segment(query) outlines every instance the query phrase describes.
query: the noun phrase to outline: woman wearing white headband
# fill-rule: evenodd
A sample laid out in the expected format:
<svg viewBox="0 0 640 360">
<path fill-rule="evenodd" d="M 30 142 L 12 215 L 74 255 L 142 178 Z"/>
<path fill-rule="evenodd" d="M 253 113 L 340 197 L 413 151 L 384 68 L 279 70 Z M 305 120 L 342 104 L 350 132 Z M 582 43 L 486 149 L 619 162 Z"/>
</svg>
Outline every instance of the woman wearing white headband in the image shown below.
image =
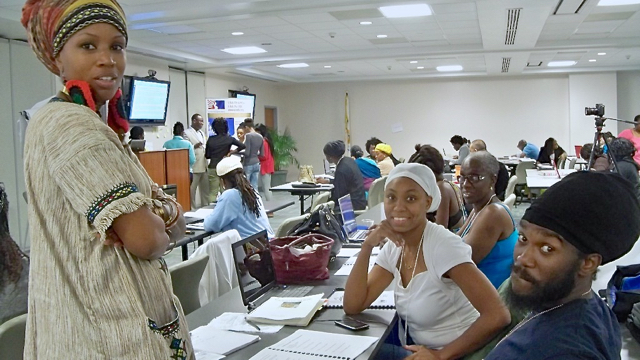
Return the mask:
<svg viewBox="0 0 640 360">
<path fill-rule="evenodd" d="M 389 174 L 385 187 L 384 210 L 387 219 L 372 228 L 364 243 L 346 284 L 343 308 L 347 314 L 355 314 L 367 309 L 378 296 L 393 282 L 397 309 L 400 318 L 398 335 L 388 339 L 384 359 L 403 358 L 409 354 L 412 360 L 423 355 L 443 359 L 457 359 L 481 347 L 510 321 L 509 313 L 502 303 L 496 290 L 471 260 L 471 248 L 456 235 L 441 226 L 427 221 L 426 213 L 439 208 L 440 195 L 433 172 L 424 164 L 398 164 Z M 367 273 L 369 258 L 373 248 L 382 243 L 385 239 L 389 239 L 381 251 L 371 272 Z M 397 340 L 405 349 L 392 345 Z"/>
</svg>

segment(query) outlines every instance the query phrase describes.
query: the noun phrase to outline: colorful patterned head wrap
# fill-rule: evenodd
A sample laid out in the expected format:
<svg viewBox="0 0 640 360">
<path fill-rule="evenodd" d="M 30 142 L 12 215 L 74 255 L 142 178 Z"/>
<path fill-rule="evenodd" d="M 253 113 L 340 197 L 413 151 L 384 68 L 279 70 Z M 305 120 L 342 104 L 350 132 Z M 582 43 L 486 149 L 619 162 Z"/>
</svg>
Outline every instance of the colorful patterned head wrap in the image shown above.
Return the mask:
<svg viewBox="0 0 640 360">
<path fill-rule="evenodd" d="M 22 24 L 27 29 L 29 43 L 40 61 L 54 74 L 59 75 L 59 70 L 55 63 L 55 59 L 69 38 L 78 31 L 90 25 L 97 23 L 108 23 L 114 26 L 128 39 L 124 12 L 116 0 L 28 0 L 22 10 Z"/>
</svg>

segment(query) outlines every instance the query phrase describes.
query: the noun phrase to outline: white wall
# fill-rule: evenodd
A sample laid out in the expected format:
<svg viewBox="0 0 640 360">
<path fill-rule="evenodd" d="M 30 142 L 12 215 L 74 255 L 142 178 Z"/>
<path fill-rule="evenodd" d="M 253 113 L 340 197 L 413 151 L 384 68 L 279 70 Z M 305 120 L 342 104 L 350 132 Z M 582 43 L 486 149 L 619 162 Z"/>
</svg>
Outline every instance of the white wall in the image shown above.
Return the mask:
<svg viewBox="0 0 640 360">
<path fill-rule="evenodd" d="M 59 86 L 56 79 L 37 59 L 27 44 L 23 42 L 0 39 L 0 60 L 3 65 L 0 71 L 0 107 L 3 111 L 0 114 L 0 154 L 5 160 L 0 168 L 0 181 L 5 183 L 7 193 L 9 197 L 10 205 L 9 221 L 12 238 L 24 249 L 29 249 L 27 234 L 27 206 L 21 194 L 25 191 L 22 143 L 23 135 L 20 131 L 21 127 L 18 121 L 20 112 L 26 109 L 30 109 L 34 104 L 55 94 Z"/>
<path fill-rule="evenodd" d="M 618 105 L 617 114 L 620 119 L 633 121 L 634 117 L 640 114 L 640 71 L 625 71 L 617 73 L 617 85 Z M 633 125 L 618 123 L 618 130 L 621 131 L 624 129 L 631 128 Z"/>
<path fill-rule="evenodd" d="M 570 143 L 569 124 L 569 81 L 567 76 L 539 76 L 503 79 L 468 79 L 368 82 L 301 84 L 284 86 L 280 92 L 283 107 L 279 109 L 280 123 L 289 127 L 299 146 L 299 160 L 304 164 L 311 164 L 316 169 L 322 169 L 322 148 L 328 140 L 344 139 L 344 92 L 349 91 L 352 142 L 363 147 L 368 138 L 375 136 L 390 144 L 396 157 L 408 158 L 413 152 L 415 143 L 430 144 L 441 150 L 445 149 L 447 154 L 454 153 L 449 140 L 455 133 L 472 140 L 480 138 L 487 142 L 489 151 L 497 155 L 515 154 L 518 140 L 524 139 L 541 146 L 546 138 L 554 136 L 562 146 L 568 147 Z M 403 130 L 399 132 L 392 132 L 393 125 L 400 125 Z"/>
<path fill-rule="evenodd" d="M 582 145 L 586 143 L 592 143 L 595 131 L 595 116 L 585 116 L 585 107 L 593 108 L 598 103 L 605 105 L 605 116 L 617 118 L 617 113 L 618 105 L 616 72 L 609 73 L 591 74 L 575 74 L 569 75 L 570 101 L 569 99 L 570 117 L 569 125 L 570 129 L 570 139 L 566 146 L 562 144 L 563 148 L 570 154 L 575 154 L 575 150 L 574 145 Z M 606 121 L 603 131 L 608 131 L 615 135 L 618 135 L 618 124 L 614 121 Z"/>
</svg>

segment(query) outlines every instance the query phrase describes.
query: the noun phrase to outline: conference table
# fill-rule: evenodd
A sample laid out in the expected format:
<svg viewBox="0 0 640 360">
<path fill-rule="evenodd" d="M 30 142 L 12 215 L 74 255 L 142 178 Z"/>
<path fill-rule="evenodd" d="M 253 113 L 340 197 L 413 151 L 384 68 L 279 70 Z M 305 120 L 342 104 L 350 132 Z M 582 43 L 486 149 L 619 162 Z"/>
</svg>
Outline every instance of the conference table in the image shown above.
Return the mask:
<svg viewBox="0 0 640 360">
<path fill-rule="evenodd" d="M 288 192 L 292 195 L 299 196 L 300 208 L 300 213 L 302 216 L 305 212 L 305 208 L 304 204 L 305 200 L 305 197 L 309 197 L 321 192 L 330 191 L 334 188 L 333 184 L 316 184 L 316 186 L 302 187 L 298 187 L 303 185 L 299 182 L 292 182 L 284 184 L 269 188 L 271 192 Z"/>
<path fill-rule="evenodd" d="M 552 186 L 566 176 L 571 173 L 576 172 L 576 169 L 565 169 L 551 170 L 545 170 L 527 169 L 526 172 L 527 176 L 526 177 L 527 187 L 531 190 L 538 191 L 542 189 L 546 189 Z M 560 177 L 557 177 L 559 173 Z"/>
<path fill-rule="evenodd" d="M 337 334 L 370 336 L 380 338 L 377 342 L 355 359 L 360 360 L 371 359 L 377 352 L 395 324 L 397 319 L 395 310 L 380 310 L 368 309 L 357 315 L 349 316 L 355 319 L 369 323 L 368 329 L 355 332 L 336 326 L 333 321 L 344 319 L 345 315 L 342 309 L 325 309 L 318 311 L 309 325 L 303 328 L 307 330 L 319 331 Z M 214 318 L 226 312 L 247 313 L 247 309 L 243 303 L 239 287 L 236 287 L 197 310 L 187 315 L 187 320 L 190 330 L 206 325 Z M 228 360 L 239 359 L 246 360 L 265 348 L 276 343 L 292 334 L 301 327 L 285 326 L 279 331 L 273 334 L 259 333 L 260 340 L 226 356 Z M 348 258 L 337 258 L 329 264 L 330 278 L 322 281 L 316 281 L 305 284 L 315 286 L 309 295 L 323 293 L 326 298 L 337 288 L 344 288 L 348 276 L 338 276 L 332 275 L 345 263 Z"/>
</svg>

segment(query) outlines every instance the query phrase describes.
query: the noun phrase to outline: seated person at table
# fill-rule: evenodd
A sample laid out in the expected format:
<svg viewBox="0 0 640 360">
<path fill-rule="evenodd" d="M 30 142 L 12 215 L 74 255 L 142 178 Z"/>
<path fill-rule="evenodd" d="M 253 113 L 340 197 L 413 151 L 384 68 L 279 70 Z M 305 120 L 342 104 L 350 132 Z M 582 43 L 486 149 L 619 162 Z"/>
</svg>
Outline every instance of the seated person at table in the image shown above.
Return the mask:
<svg viewBox="0 0 640 360">
<path fill-rule="evenodd" d="M 630 140 L 623 138 L 616 138 L 610 141 L 610 149 L 609 153 L 613 156 L 617 164 L 617 171 L 620 175 L 631 183 L 635 190 L 636 196 L 640 198 L 640 187 L 638 171 L 640 170 L 640 166 L 634 160 L 636 150 L 633 144 Z"/>
<path fill-rule="evenodd" d="M 470 151 L 469 146 L 467 143 L 467 139 L 459 135 L 454 135 L 450 140 L 450 142 L 455 151 L 458 151 L 458 155 L 454 155 L 454 160 L 450 163 L 458 165 L 462 164 L 465 158 L 469 155 Z"/>
<path fill-rule="evenodd" d="M 540 149 L 539 155 L 537 161 L 539 163 L 551 163 L 553 159 L 557 167 L 560 167 L 560 163 L 561 165 L 567 157 L 567 153 L 558 145 L 557 141 L 553 138 L 548 138 L 545 142 L 545 144 L 542 149 Z"/>
<path fill-rule="evenodd" d="M 521 235 L 514 251 L 514 263 L 507 300 L 511 308 L 525 309 L 532 312 L 495 346 L 484 360 L 513 359 L 525 360 L 560 359 L 620 359 L 621 349 L 621 337 L 619 325 L 613 312 L 592 290 L 592 282 L 600 265 L 608 263 L 619 258 L 630 250 L 640 235 L 640 207 L 631 185 L 617 174 L 594 172 L 578 172 L 569 175 L 551 187 L 527 209 L 519 225 Z M 597 211 L 604 205 L 608 211 Z"/>
<path fill-rule="evenodd" d="M 375 152 L 375 148 L 378 144 L 383 143 L 381 140 L 376 137 L 373 137 L 368 140 L 367 140 L 365 144 L 365 148 L 366 150 L 369 154 L 368 158 L 369 158 L 375 161 L 376 159 Z"/>
<path fill-rule="evenodd" d="M 479 268 L 489 279 L 496 289 L 509 277 L 511 266 L 513 262 L 513 251 L 518 235 L 514 219 L 507 206 L 498 199 L 493 189 L 495 184 L 499 168 L 497 159 L 486 151 L 471 153 L 463 162 L 459 179 L 464 199 L 473 208 L 464 224 L 458 233 L 472 249 L 472 258 Z"/>
<path fill-rule="evenodd" d="M 416 151 L 409 159 L 409 163 L 419 163 L 428 166 L 435 174 L 437 185 L 441 195 L 441 200 L 436 212 L 427 214 L 428 218 L 437 224 L 441 225 L 454 232 L 456 232 L 463 224 L 467 214 L 459 187 L 450 181 L 444 179 L 444 161 L 442 156 L 437 149 L 429 145 L 418 145 L 414 146 Z"/>
<path fill-rule="evenodd" d="M 529 143 L 525 140 L 523 139 L 518 142 L 517 148 L 518 148 L 521 152 L 519 156 L 521 158 L 528 158 L 532 159 L 537 160 L 539 155 L 539 148 L 535 145 L 531 143 Z"/>
<path fill-rule="evenodd" d="M 600 151 L 597 147 L 594 156 L 593 165 L 592 163 L 591 169 L 597 171 L 607 171 L 609 167 L 609 163 L 608 156 Z M 585 143 L 580 150 L 580 157 L 588 162 L 590 158 L 593 148 L 593 143 Z"/>
<path fill-rule="evenodd" d="M 499 167 L 499 171 L 497 177 L 495 187 L 495 192 L 498 197 L 501 201 L 505 201 L 505 194 L 509 179 L 509 172 L 505 165 L 501 162 L 498 162 Z M 485 142 L 480 139 L 473 140 L 469 148 L 471 153 L 481 151 L 487 151 L 487 147 Z"/>
<path fill-rule="evenodd" d="M 330 200 L 338 205 L 338 199 L 350 193 L 354 210 L 364 210 L 367 204 L 363 182 L 363 177 L 354 159 L 345 156 L 346 146 L 342 140 L 328 142 L 324 147 L 323 151 L 326 159 L 329 163 L 336 164 L 336 169 L 334 175 L 334 179 L 317 178 L 316 182 L 325 184 L 332 183 L 334 187 L 331 192 Z"/>
<path fill-rule="evenodd" d="M 359 146 L 355 145 L 351 147 L 351 156 L 355 161 L 359 168 L 363 178 L 363 182 L 365 191 L 368 191 L 373 181 L 381 177 L 380 169 L 379 168 L 375 161 L 367 157 L 368 158 L 363 157 L 363 151 Z"/>
<path fill-rule="evenodd" d="M 376 161 L 379 168 L 380 168 L 381 176 L 387 176 L 390 172 L 395 166 L 396 162 L 393 161 L 392 156 L 392 149 L 390 145 L 382 143 L 376 145 L 375 151 Z"/>
<path fill-rule="evenodd" d="M 378 358 L 394 359 L 414 353 L 435 354 L 438 359 L 452 359 L 459 358 L 484 345 L 511 320 L 508 311 L 502 303 L 496 290 L 471 261 L 471 248 L 442 226 L 426 221 L 425 213 L 437 210 L 440 202 L 440 195 L 434 174 L 427 166 L 415 163 L 399 164 L 390 174 L 385 185 L 384 211 L 387 218 L 369 232 L 346 283 L 343 303 L 345 314 L 357 314 L 367 309 L 383 290 L 393 283 L 398 315 L 398 335 L 388 341 L 399 341 L 403 345 L 418 344 L 407 348 L 386 344 Z M 371 272 L 367 271 L 372 248 L 380 245 L 385 239 L 389 240 L 382 249 Z"/>
<path fill-rule="evenodd" d="M 225 190 L 218 198 L 218 202 L 211 213 L 204 220 L 205 231 L 221 232 L 236 229 L 241 237 L 245 238 L 267 229 L 268 238 L 274 238 L 274 232 L 270 226 L 262 200 L 257 191 L 251 185 L 244 174 L 243 167 L 238 157 L 230 156 L 221 160 L 216 167 L 216 172 L 221 179 Z"/>
</svg>

